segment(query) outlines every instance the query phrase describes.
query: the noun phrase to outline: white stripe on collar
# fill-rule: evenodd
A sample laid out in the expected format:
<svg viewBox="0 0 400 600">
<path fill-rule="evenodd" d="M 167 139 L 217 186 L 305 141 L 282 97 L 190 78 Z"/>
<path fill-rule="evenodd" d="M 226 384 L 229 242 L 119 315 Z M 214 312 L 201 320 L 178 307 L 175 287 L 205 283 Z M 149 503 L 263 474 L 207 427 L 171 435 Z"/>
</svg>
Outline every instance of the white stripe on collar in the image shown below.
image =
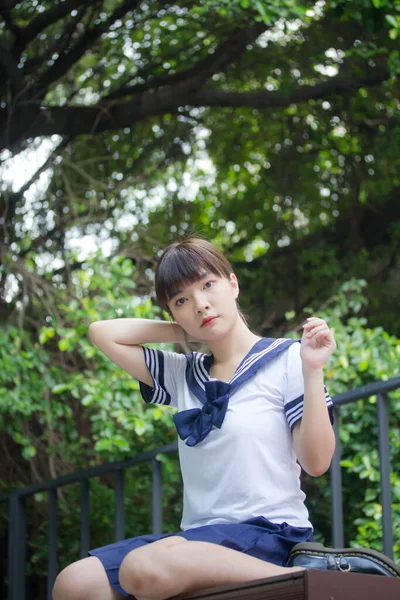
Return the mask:
<svg viewBox="0 0 400 600">
<path fill-rule="evenodd" d="M 289 341 L 285 338 L 281 338 L 274 340 L 270 345 L 259 352 L 257 352 L 248 357 L 243 364 L 239 369 L 230 382 L 231 384 L 246 371 L 263 356 L 267 354 L 272 351 L 283 343 Z"/>
</svg>

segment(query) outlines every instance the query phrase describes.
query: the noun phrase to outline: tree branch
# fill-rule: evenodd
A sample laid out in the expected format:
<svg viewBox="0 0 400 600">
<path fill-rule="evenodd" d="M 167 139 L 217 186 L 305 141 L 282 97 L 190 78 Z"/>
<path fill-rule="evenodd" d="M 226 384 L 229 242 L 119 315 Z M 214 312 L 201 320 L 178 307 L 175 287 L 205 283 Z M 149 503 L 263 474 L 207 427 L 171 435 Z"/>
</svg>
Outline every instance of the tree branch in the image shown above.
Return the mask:
<svg viewBox="0 0 400 600">
<path fill-rule="evenodd" d="M 24 67 L 24 72 L 27 76 L 33 72 L 37 72 L 39 68 L 51 58 L 54 53 L 58 54 L 60 56 L 65 52 L 71 43 L 71 40 L 76 30 L 77 25 L 82 22 L 84 16 L 87 11 L 87 7 L 84 6 L 79 9 L 76 19 L 72 19 L 68 22 L 67 22 L 59 39 L 55 39 L 52 45 L 45 52 L 40 55 L 38 54 L 25 62 Z"/>
<path fill-rule="evenodd" d="M 0 75 L 3 71 L 6 80 L 9 79 L 14 94 L 16 94 L 22 90 L 25 86 L 24 79 L 15 59 L 4 44 L 0 40 Z"/>
<path fill-rule="evenodd" d="M 287 94 L 276 92 L 261 91 L 257 92 L 226 92 L 214 89 L 204 89 L 199 91 L 188 104 L 196 106 L 215 106 L 244 107 L 248 106 L 255 107 L 268 107 L 287 106 L 291 104 L 304 102 L 313 99 L 321 99 L 334 94 L 338 94 L 351 93 L 363 87 L 371 87 L 379 84 L 390 78 L 390 73 L 386 68 L 378 71 L 374 71 L 363 77 L 353 79 L 349 77 L 347 78 L 339 75 L 321 83 L 311 86 L 306 86 L 300 87 Z"/>
<path fill-rule="evenodd" d="M 144 92 L 153 89 L 186 81 L 185 89 L 198 88 L 203 82 L 211 77 L 215 73 L 223 71 L 232 61 L 240 56 L 244 51 L 247 45 L 256 40 L 268 27 L 263 23 L 257 23 L 250 27 L 238 29 L 236 29 L 231 33 L 229 37 L 220 44 L 212 54 L 201 60 L 195 66 L 170 74 L 151 77 L 151 69 L 147 68 L 144 73 L 135 75 L 143 78 L 146 74 L 150 74 L 149 80 L 144 83 L 137 84 L 132 86 L 127 85 L 113 92 L 104 99 L 109 100 L 113 100 L 125 96 Z M 163 59 L 160 64 L 166 60 Z"/>
<path fill-rule="evenodd" d="M 0 14 L 4 13 L 2 12 L 7 12 L 13 8 L 18 4 L 20 0 L 0 0 Z"/>
<path fill-rule="evenodd" d="M 14 22 L 11 15 L 10 8 L 6 8 L 2 7 L 4 8 L 0 8 L 0 17 L 2 17 L 9 30 L 10 30 L 17 38 L 20 32 L 20 29 Z M 0 5 L 1 7 L 1 3 L 0 1 Z"/>
<path fill-rule="evenodd" d="M 67 135 L 72 139 L 80 134 L 93 134 L 132 126 L 136 123 L 149 117 L 169 112 L 174 114 L 181 106 L 226 107 L 283 107 L 295 103 L 305 102 L 311 99 L 320 99 L 341 93 L 351 93 L 362 87 L 368 87 L 378 85 L 390 77 L 389 70 L 382 68 L 372 71 L 363 77 L 353 79 L 339 75 L 317 85 L 300 87 L 287 94 L 263 90 L 258 92 L 227 92 L 215 89 L 202 89 L 189 93 L 185 88 L 192 89 L 192 82 L 179 84 L 173 87 L 165 87 L 153 92 L 142 93 L 123 103 L 108 104 L 103 101 L 89 107 L 57 107 L 45 109 L 37 113 L 36 109 L 31 109 L 31 113 L 15 110 L 13 135 L 6 139 L 5 125 L 7 113 L 5 109 L 0 110 L 0 149 L 23 138 L 54 135 L 52 134 Z"/>
<path fill-rule="evenodd" d="M 136 8 L 141 0 L 125 0 L 105 21 L 87 30 L 75 43 L 67 54 L 60 56 L 53 66 L 39 78 L 35 85 L 36 89 L 47 89 L 49 85 L 53 83 L 65 74 L 82 56 L 86 51 L 90 45 L 94 43 L 102 34 L 106 32 L 115 21 L 124 17 L 127 12 Z"/>
<path fill-rule="evenodd" d="M 242 55 L 247 45 L 253 42 L 264 32 L 268 29 L 266 23 L 256 23 L 249 27 L 234 30 L 229 37 L 220 44 L 216 49 L 214 53 L 199 63 L 192 69 L 184 86 L 185 91 L 199 89 L 200 86 L 215 73 L 222 72 L 236 59 Z"/>
<path fill-rule="evenodd" d="M 40 33 L 50 25 L 56 22 L 80 7 L 83 5 L 86 6 L 94 3 L 87 0 L 65 0 L 67 1 L 57 3 L 48 10 L 42 13 L 40 13 L 24 28 L 19 30 L 18 51 L 22 50 Z"/>
</svg>

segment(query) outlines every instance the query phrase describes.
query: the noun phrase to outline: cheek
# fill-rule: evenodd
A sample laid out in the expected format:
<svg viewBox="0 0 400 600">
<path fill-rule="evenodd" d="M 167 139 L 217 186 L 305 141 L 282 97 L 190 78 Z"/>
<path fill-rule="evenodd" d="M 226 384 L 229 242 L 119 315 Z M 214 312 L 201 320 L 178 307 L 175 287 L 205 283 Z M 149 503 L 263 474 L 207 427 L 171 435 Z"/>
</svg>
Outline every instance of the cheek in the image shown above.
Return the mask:
<svg viewBox="0 0 400 600">
<path fill-rule="evenodd" d="M 170 311 L 171 318 L 180 325 L 183 326 L 187 320 L 187 316 L 185 315 L 186 311 L 182 307 L 181 309 L 173 310 Z"/>
</svg>

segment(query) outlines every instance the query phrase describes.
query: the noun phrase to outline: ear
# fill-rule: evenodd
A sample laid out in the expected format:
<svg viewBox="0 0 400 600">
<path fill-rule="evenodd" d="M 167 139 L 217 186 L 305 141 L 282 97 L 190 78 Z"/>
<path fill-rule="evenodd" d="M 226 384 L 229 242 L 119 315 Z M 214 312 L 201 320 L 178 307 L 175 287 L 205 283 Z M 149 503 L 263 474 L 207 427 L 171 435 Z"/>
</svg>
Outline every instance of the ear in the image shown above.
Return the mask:
<svg viewBox="0 0 400 600">
<path fill-rule="evenodd" d="M 231 273 L 229 279 L 231 285 L 234 291 L 234 295 L 235 299 L 237 299 L 239 295 L 239 286 L 237 278 L 235 274 L 233 273 Z"/>
</svg>

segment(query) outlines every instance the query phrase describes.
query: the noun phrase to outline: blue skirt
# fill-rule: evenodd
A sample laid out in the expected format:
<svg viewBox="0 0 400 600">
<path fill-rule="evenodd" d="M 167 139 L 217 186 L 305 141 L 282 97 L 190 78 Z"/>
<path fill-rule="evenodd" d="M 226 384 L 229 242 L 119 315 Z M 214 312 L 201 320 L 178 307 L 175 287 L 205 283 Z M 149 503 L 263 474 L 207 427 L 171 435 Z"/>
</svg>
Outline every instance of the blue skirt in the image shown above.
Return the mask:
<svg viewBox="0 0 400 600">
<path fill-rule="evenodd" d="M 133 550 L 160 539 L 178 535 L 190 541 L 205 541 L 236 550 L 243 553 L 280 566 L 285 565 L 292 547 L 298 543 L 314 541 L 311 528 L 300 528 L 289 525 L 287 523 L 275 524 L 263 517 L 259 516 L 240 523 L 209 525 L 194 528 L 174 534 L 150 535 L 135 537 L 89 551 L 89 556 L 96 556 L 102 563 L 112 586 L 119 594 L 133 598 L 126 593 L 119 584 L 119 568 L 126 555 Z"/>
</svg>

